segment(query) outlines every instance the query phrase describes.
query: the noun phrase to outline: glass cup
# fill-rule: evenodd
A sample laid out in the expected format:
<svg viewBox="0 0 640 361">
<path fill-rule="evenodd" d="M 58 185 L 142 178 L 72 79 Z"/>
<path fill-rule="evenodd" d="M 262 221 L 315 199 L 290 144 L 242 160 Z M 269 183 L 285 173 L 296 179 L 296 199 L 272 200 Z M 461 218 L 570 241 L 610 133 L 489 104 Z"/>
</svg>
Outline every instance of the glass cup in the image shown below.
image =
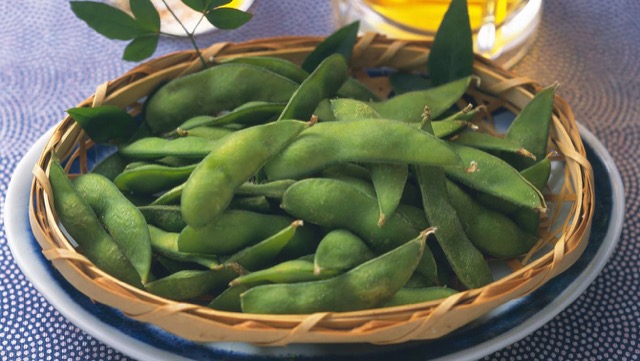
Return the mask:
<svg viewBox="0 0 640 361">
<path fill-rule="evenodd" d="M 161 32 L 177 36 L 186 36 L 185 31 L 168 9 L 164 2 L 169 6 L 175 15 L 189 32 L 193 32 L 194 35 L 206 33 L 217 29 L 205 19 L 202 20 L 202 14 L 193 10 L 185 5 L 179 0 L 151 0 L 152 4 L 157 8 L 161 21 Z M 254 1 L 252 0 L 233 0 L 224 7 L 230 7 L 246 11 L 250 8 Z M 129 0 L 112 0 L 112 3 L 123 10 L 130 13 Z"/>
<path fill-rule="evenodd" d="M 474 38 L 474 51 L 499 63 L 506 68 L 511 67 L 525 55 L 535 38 L 535 34 L 540 22 L 542 10 L 542 0 L 468 0 L 469 16 Z M 360 19 L 360 31 L 365 32 L 378 32 L 393 38 L 406 39 L 422 39 L 433 37 L 449 5 L 450 0 L 333 0 L 335 19 L 339 27 Z"/>
</svg>

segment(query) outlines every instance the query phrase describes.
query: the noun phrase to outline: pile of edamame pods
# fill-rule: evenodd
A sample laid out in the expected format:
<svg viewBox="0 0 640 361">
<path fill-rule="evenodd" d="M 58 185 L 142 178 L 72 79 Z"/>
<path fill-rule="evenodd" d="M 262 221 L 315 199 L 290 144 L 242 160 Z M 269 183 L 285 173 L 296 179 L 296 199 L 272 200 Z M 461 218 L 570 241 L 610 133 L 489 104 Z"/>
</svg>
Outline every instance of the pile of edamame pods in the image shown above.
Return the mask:
<svg viewBox="0 0 640 361">
<path fill-rule="evenodd" d="M 404 91 L 397 88 L 393 97 L 382 100 L 351 75 L 342 54 L 328 54 L 306 69 L 283 59 L 264 57 L 240 57 L 167 83 L 146 100 L 141 128 L 90 173 L 69 180 L 59 162 L 54 160 L 49 171 L 57 215 L 84 255 L 104 271 L 125 282 L 170 299 L 206 305 L 219 310 L 253 313 L 286 314 L 357 310 L 401 305 L 443 298 L 464 289 L 481 287 L 494 281 L 488 262 L 523 255 L 536 243 L 540 214 L 547 208 L 542 193 L 551 170 L 547 144 L 555 86 L 543 90 L 519 113 L 506 133 L 499 137 L 473 130 L 472 122 L 480 113 L 472 106 L 457 108 L 472 79 L 468 76 L 436 86 Z"/>
</svg>

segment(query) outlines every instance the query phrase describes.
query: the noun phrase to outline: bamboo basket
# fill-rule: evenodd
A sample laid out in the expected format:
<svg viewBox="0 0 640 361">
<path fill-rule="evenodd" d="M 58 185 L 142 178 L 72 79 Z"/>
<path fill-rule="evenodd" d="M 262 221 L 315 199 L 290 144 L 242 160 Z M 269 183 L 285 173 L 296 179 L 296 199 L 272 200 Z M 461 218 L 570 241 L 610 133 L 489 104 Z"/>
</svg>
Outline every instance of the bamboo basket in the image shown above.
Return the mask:
<svg viewBox="0 0 640 361">
<path fill-rule="evenodd" d="M 60 273 L 77 289 L 94 300 L 120 310 L 128 317 L 153 324 L 183 338 L 198 342 L 236 341 L 272 346 L 300 343 L 357 343 L 392 344 L 415 340 L 437 339 L 467 324 L 503 304 L 532 292 L 566 269 L 576 261 L 586 247 L 594 206 L 593 175 L 571 110 L 565 101 L 556 95 L 549 141 L 549 147 L 558 153 L 554 160 L 564 163 L 562 189 L 546 196 L 557 207 L 550 207 L 547 222 L 543 222 L 542 239 L 527 257 L 508 261 L 514 272 L 484 287 L 461 292 L 441 300 L 395 307 L 340 313 L 325 312 L 305 315 L 261 315 L 224 312 L 192 304 L 173 301 L 156 296 L 122 282 L 103 272 L 75 250 L 58 226 L 46 173 L 52 149 L 63 159 L 79 158 L 82 172 L 86 172 L 86 150 L 93 145 L 78 125 L 68 116 L 60 123 L 49 140 L 34 170 L 34 178 L 31 189 L 30 220 L 33 231 L 46 256 Z M 201 69 L 201 65 L 194 51 L 182 51 L 151 60 L 104 84 L 79 106 L 114 105 L 138 113 L 143 99 L 164 82 Z M 368 77 L 364 69 L 382 67 L 409 70 L 424 70 L 432 41 L 398 41 L 374 34 L 365 34 L 356 42 L 350 66 L 352 74 L 382 96 L 386 96 L 390 89 L 387 77 Z M 478 105 L 485 105 L 489 115 L 494 109 L 505 108 L 518 113 L 542 87 L 534 81 L 503 69 L 486 59 L 477 57 L 474 66 L 475 83 L 467 91 Z M 218 43 L 204 50 L 204 58 L 213 63 L 218 60 L 241 56 L 276 56 L 298 63 L 323 39 L 319 37 L 278 37 L 239 43 Z M 560 204 L 569 207 L 569 212 L 560 212 Z M 538 256 L 529 258 L 537 250 Z"/>
</svg>

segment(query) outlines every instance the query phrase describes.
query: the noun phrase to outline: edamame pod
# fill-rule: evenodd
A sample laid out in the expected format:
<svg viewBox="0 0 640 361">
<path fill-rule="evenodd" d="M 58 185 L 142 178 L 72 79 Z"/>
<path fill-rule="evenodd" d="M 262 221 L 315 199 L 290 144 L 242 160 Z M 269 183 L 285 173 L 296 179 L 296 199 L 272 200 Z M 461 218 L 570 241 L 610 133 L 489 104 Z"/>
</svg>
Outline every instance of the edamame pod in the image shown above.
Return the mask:
<svg viewBox="0 0 640 361">
<path fill-rule="evenodd" d="M 189 300 L 217 290 L 223 287 L 236 275 L 235 271 L 228 269 L 222 269 L 218 270 L 186 270 L 180 271 L 163 278 L 150 282 L 145 285 L 145 289 L 149 292 L 159 296 L 178 301 Z"/>
<path fill-rule="evenodd" d="M 195 127 L 183 132 L 184 136 L 198 137 L 206 139 L 210 141 L 216 141 L 221 139 L 227 136 L 235 131 L 235 129 L 228 128 L 224 127 L 208 126 L 198 126 L 200 127 Z"/>
<path fill-rule="evenodd" d="M 224 64 L 231 63 L 240 63 L 247 64 L 266 69 L 289 79 L 299 84 L 303 82 L 308 77 L 309 73 L 290 61 L 284 59 L 273 57 L 259 56 L 257 57 L 252 56 L 248 57 L 238 57 L 223 61 Z"/>
<path fill-rule="evenodd" d="M 405 93 L 382 102 L 373 102 L 369 104 L 384 118 L 394 119 L 404 122 L 420 122 L 426 105 L 430 110 L 432 118 L 436 118 L 447 110 L 464 95 L 472 77 L 466 77 L 442 85 L 425 90 Z"/>
<path fill-rule="evenodd" d="M 202 115 L 191 118 L 179 126 L 178 133 L 192 130 L 197 127 L 206 126 L 220 126 L 229 124 L 254 125 L 262 124 L 275 119 L 280 115 L 285 107 L 286 103 L 250 102 L 239 107 L 230 112 L 220 116 L 210 116 Z"/>
<path fill-rule="evenodd" d="M 268 178 L 272 180 L 289 178 L 294 179 L 314 174 L 331 165 L 354 161 L 366 163 L 389 163 L 435 165 L 444 165 L 462 168 L 463 164 L 454 150 L 445 142 L 411 125 L 384 119 L 366 119 L 346 122 L 336 122 L 320 123 L 302 132 L 297 139 L 267 163 L 264 169 Z"/>
<path fill-rule="evenodd" d="M 145 121 L 154 133 L 163 133 L 176 128 L 186 120 L 198 115 L 215 115 L 222 111 L 233 109 L 250 101 L 287 102 L 298 87 L 297 83 L 280 75 L 258 67 L 246 64 L 223 64 L 173 80 L 159 89 L 147 102 L 145 110 Z"/>
<path fill-rule="evenodd" d="M 444 168 L 447 176 L 469 187 L 494 196 L 516 205 L 540 211 L 546 211 L 546 204 L 543 195 L 515 169 L 501 159 L 480 150 L 452 143 L 451 145 L 466 164 L 473 164 L 477 165 L 477 169 L 472 172 L 457 168 L 449 167 Z"/>
<path fill-rule="evenodd" d="M 186 158 L 198 160 L 202 159 L 212 151 L 217 143 L 200 137 L 184 137 L 173 139 L 169 139 L 154 137 L 147 137 L 135 141 L 119 148 L 119 153 L 124 156 L 134 159 L 141 160 L 152 160 L 170 156 Z"/>
<path fill-rule="evenodd" d="M 382 227 L 377 226 L 378 212 L 378 207 L 376 198 L 363 192 L 346 182 L 334 179 L 316 178 L 310 178 L 298 182 L 290 187 L 284 194 L 281 207 L 290 214 L 300 219 L 325 227 L 333 229 L 346 229 L 360 237 L 374 251 L 379 253 L 388 251 L 403 243 L 428 226 L 422 211 L 417 209 L 412 213 L 413 207 L 401 205 Z M 436 264 L 428 247 L 424 252 L 423 261 L 418 271 L 433 280 L 437 279 Z M 413 215 L 419 213 L 419 218 Z"/>
<path fill-rule="evenodd" d="M 137 287 L 142 287 L 140 276 L 110 235 L 105 230 L 87 201 L 74 189 L 71 182 L 57 160 L 52 159 L 49 171 L 49 177 L 53 193 L 54 204 L 58 218 L 67 231 L 78 244 L 82 254 L 84 255 L 100 269 L 120 280 Z"/>
<path fill-rule="evenodd" d="M 247 286 L 254 286 L 267 283 L 295 283 L 320 280 L 333 277 L 341 273 L 333 270 L 326 270 L 317 274 L 314 271 L 314 266 L 313 262 L 298 259 L 283 262 L 269 268 L 245 274 L 236 278 L 229 283 L 230 287 Z"/>
<path fill-rule="evenodd" d="M 185 184 L 181 197 L 181 203 L 183 218 L 188 225 L 196 228 L 200 228 L 215 220 L 225 209 L 229 204 L 237 188 L 258 172 L 267 161 L 293 141 L 296 136 L 311 124 L 293 120 L 282 120 L 276 122 L 244 129 L 236 132 L 221 140 L 215 151 L 210 153 L 195 169 Z"/>
<path fill-rule="evenodd" d="M 171 188 L 184 182 L 190 175 L 196 167 L 196 164 L 180 167 L 173 167 L 156 164 L 144 164 L 131 169 L 126 169 L 114 179 L 114 183 L 120 190 L 148 194 L 153 194 Z"/>
<path fill-rule="evenodd" d="M 93 168 L 91 172 L 99 174 L 104 176 L 108 179 L 112 181 L 124 170 L 128 162 L 128 160 L 120 154 L 116 152 L 112 154 L 99 163 Z"/>
<path fill-rule="evenodd" d="M 452 205 L 447 193 L 443 168 L 422 166 L 416 168 L 416 175 L 422 196 L 424 211 L 429 223 L 436 228 L 435 235 L 437 240 L 454 272 L 462 284 L 469 288 L 479 288 L 493 281 L 491 271 L 483 256 L 474 246 L 465 234 L 455 209 Z"/>
<path fill-rule="evenodd" d="M 389 301 L 394 294 L 402 287 L 414 272 L 425 248 L 425 240 L 429 232 L 425 231 L 418 237 L 339 276 L 325 280 L 290 284 L 261 285 L 250 289 L 241 295 L 241 303 L 243 312 L 265 314 L 308 314 L 316 312 L 340 312 L 372 308 Z"/>
<path fill-rule="evenodd" d="M 230 264 L 237 264 L 250 271 L 257 270 L 268 265 L 273 262 L 283 249 L 295 235 L 297 228 L 303 225 L 303 221 L 297 220 L 282 230 L 274 234 L 262 241 L 254 245 L 241 250 L 224 261 L 223 267 Z"/>
<path fill-rule="evenodd" d="M 208 304 L 208 307 L 218 310 L 222 311 L 233 312 L 241 312 L 240 295 L 248 290 L 248 286 L 237 286 L 235 287 L 229 287 Z"/>
<path fill-rule="evenodd" d="M 515 257 L 526 253 L 536 243 L 537 238 L 519 229 L 519 227 L 503 214 L 490 210 L 482 206 L 451 181 L 447 181 L 447 190 L 452 204 L 456 210 L 465 233 L 476 247 L 484 253 L 493 257 L 504 258 Z"/>
<path fill-rule="evenodd" d="M 382 307 L 390 307 L 425 302 L 445 298 L 459 292 L 456 290 L 444 287 L 429 287 L 427 288 L 402 288 Z"/>
<path fill-rule="evenodd" d="M 386 164 L 372 164 L 370 168 L 371 172 L 371 177 L 376 193 L 378 201 L 380 213 L 377 225 L 382 226 L 390 216 L 394 213 L 400 202 L 404 192 L 405 185 L 407 181 L 409 173 L 407 164 Z"/>
<path fill-rule="evenodd" d="M 375 255 L 359 237 L 346 230 L 341 229 L 337 229 L 328 233 L 320 242 L 316 251 L 314 259 L 314 273 L 319 274 L 326 270 L 334 270 L 339 272 L 343 272 L 353 268 L 375 257 Z"/>
<path fill-rule="evenodd" d="M 521 146 L 518 142 L 504 138 L 500 138 L 489 134 L 476 132 L 463 132 L 453 139 L 456 143 L 486 151 L 500 152 L 509 153 L 525 157 L 535 160 L 537 158 L 530 152 Z"/>
<path fill-rule="evenodd" d="M 182 183 L 170 189 L 151 202 L 149 205 L 155 206 L 158 205 L 174 205 L 179 203 L 185 183 Z"/>
<path fill-rule="evenodd" d="M 178 241 L 179 233 L 169 232 L 164 231 L 159 228 L 149 225 L 148 227 L 150 236 L 151 244 L 153 251 L 166 257 L 178 261 L 195 263 L 207 268 L 212 269 L 219 265 L 219 261 L 216 256 L 200 254 L 180 252 L 178 249 Z"/>
<path fill-rule="evenodd" d="M 269 237 L 290 225 L 295 220 L 285 216 L 265 214 L 240 210 L 227 210 L 215 221 L 202 228 L 197 229 L 187 226 L 182 230 L 179 240 L 179 250 L 185 252 L 224 255 L 232 254 L 247 246 L 254 244 Z M 306 254 L 313 252 L 320 238 L 314 234 L 312 227 L 305 227 L 298 230 L 283 252 L 288 249 L 293 253 Z"/>
<path fill-rule="evenodd" d="M 145 218 L 148 224 L 161 228 L 169 232 L 179 232 L 187 225 L 182 219 L 180 208 L 178 205 L 149 205 L 147 206 L 139 206 L 138 208 Z"/>
<path fill-rule="evenodd" d="M 150 273 L 151 257 L 151 250 L 150 237 L 145 218 L 137 208 L 118 190 L 116 186 L 103 176 L 89 173 L 80 176 L 74 179 L 73 184 L 74 189 L 84 198 L 94 211 L 108 232 L 113 238 L 140 276 L 142 283 L 146 283 Z"/>
<path fill-rule="evenodd" d="M 335 117 L 336 121 L 349 121 L 362 119 L 381 118 L 380 114 L 368 103 L 354 99 L 342 98 L 338 98 L 330 100 L 330 105 Z"/>
</svg>

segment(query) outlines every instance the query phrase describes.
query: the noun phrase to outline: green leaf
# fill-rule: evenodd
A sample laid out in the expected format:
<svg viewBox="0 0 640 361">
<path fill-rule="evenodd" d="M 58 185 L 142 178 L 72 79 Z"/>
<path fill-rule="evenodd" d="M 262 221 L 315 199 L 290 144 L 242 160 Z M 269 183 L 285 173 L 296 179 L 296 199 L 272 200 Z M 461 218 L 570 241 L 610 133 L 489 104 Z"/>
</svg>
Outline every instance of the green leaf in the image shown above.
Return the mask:
<svg viewBox="0 0 640 361">
<path fill-rule="evenodd" d="M 129 0 L 131 10 L 140 26 L 151 32 L 159 32 L 160 28 L 160 18 L 157 10 L 151 1 L 152 0 Z"/>
<path fill-rule="evenodd" d="M 155 51 L 157 47 L 159 39 L 159 34 L 155 33 L 141 36 L 135 39 L 128 44 L 124 52 L 123 59 L 127 61 L 140 61 L 150 57 Z"/>
<path fill-rule="evenodd" d="M 474 56 L 473 51 L 472 34 L 469 19 L 467 4 L 467 0 L 452 0 L 452 1 L 437 31 L 427 64 L 433 85 L 440 85 L 468 76 L 472 74 Z"/>
<path fill-rule="evenodd" d="M 357 37 L 359 28 L 359 21 L 356 21 L 336 31 L 319 44 L 317 46 L 305 59 L 302 65 L 301 64 L 302 69 L 310 73 L 326 58 L 333 54 L 338 53 L 343 56 L 347 63 L 349 63 Z"/>
<path fill-rule="evenodd" d="M 66 111 L 83 129 L 94 142 L 100 144 L 117 144 L 126 141 L 137 129 L 137 125 L 133 117 L 123 109 L 114 106 L 107 105 L 91 108 L 71 108 Z"/>
<path fill-rule="evenodd" d="M 207 4 L 211 1 L 205 0 L 182 0 L 182 3 L 194 10 L 198 12 L 203 12 L 207 10 Z"/>
<path fill-rule="evenodd" d="M 205 13 L 209 11 L 214 9 L 214 8 L 229 4 L 233 0 L 182 0 L 183 3 L 192 9 L 199 12 Z"/>
<path fill-rule="evenodd" d="M 423 90 L 427 89 L 431 87 L 431 83 L 425 78 L 417 74 L 406 73 L 400 72 L 390 74 L 389 79 L 393 90 L 396 95 L 418 90 Z"/>
<path fill-rule="evenodd" d="M 234 29 L 238 28 L 248 22 L 253 16 L 251 13 L 245 12 L 237 9 L 231 8 L 217 8 L 206 14 L 207 20 L 218 29 Z"/>
<path fill-rule="evenodd" d="M 109 39 L 126 40 L 134 39 L 147 31 L 133 18 L 124 12 L 106 4 L 88 1 L 71 1 L 71 8 L 75 15 L 96 31 Z"/>
</svg>

